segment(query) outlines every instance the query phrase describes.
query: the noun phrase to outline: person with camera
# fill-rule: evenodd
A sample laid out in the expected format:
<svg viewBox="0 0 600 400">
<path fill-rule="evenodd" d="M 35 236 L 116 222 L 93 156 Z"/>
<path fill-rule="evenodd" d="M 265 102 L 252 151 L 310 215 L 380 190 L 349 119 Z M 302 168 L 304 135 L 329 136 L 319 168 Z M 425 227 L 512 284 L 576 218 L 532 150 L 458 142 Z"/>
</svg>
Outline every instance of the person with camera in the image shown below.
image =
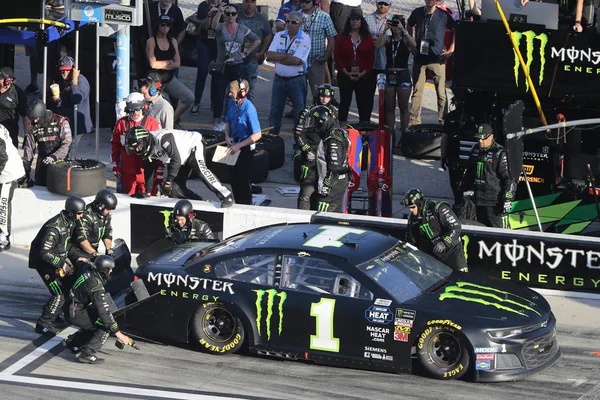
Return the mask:
<svg viewBox="0 0 600 400">
<path fill-rule="evenodd" d="M 405 22 L 401 16 L 394 15 L 392 19 L 387 22 L 389 28 L 391 32 L 391 36 L 379 38 L 377 42 L 384 43 L 383 49 L 386 51 L 386 63 L 385 67 L 386 79 L 386 85 L 384 97 L 385 111 L 385 124 L 393 129 L 396 121 L 395 113 L 396 103 L 400 111 L 400 126 L 401 132 L 405 132 L 408 126 L 409 118 L 409 101 L 411 93 L 412 83 L 411 74 L 408 68 L 408 62 L 410 53 L 416 49 L 416 41 L 409 35 L 404 26 Z"/>
<path fill-rule="evenodd" d="M 165 236 L 173 240 L 174 243 L 179 244 L 206 239 L 214 239 L 214 235 L 208 224 L 196 218 L 193 211 L 193 206 L 191 202 L 187 200 L 180 200 L 175 205 L 171 214 L 170 222 L 165 228 Z"/>
<path fill-rule="evenodd" d="M 260 125 L 256 109 L 250 100 L 246 98 L 250 86 L 246 80 L 230 82 L 230 93 L 232 100 L 229 104 L 228 111 L 226 116 L 225 137 L 228 146 L 227 153 L 233 154 L 239 151 L 240 154 L 231 174 L 232 178 L 231 185 L 235 202 L 239 204 L 252 205 L 251 175 L 255 144 L 262 136 Z"/>
<path fill-rule="evenodd" d="M 160 76 L 155 73 L 150 73 L 147 78 L 140 81 L 140 90 L 148 104 L 148 110 L 147 115 L 157 120 L 164 129 L 174 129 L 174 110 L 172 106 L 161 94 L 162 85 L 160 81 Z"/>
<path fill-rule="evenodd" d="M 145 180 L 143 166 L 143 160 L 136 156 L 128 154 L 125 147 L 125 139 L 127 131 L 131 128 L 137 126 L 141 126 L 148 130 L 155 130 L 163 128 L 157 120 L 150 116 L 144 115 L 144 111 L 147 107 L 146 101 L 143 95 L 138 92 L 132 92 L 127 96 L 125 111 L 128 115 L 118 120 L 113 131 L 111 142 L 111 156 L 113 163 L 113 173 L 118 180 L 117 185 L 117 192 L 142 197 L 147 197 L 150 195 L 146 191 Z"/>
<path fill-rule="evenodd" d="M 27 110 L 27 95 L 14 83 L 15 79 L 12 68 L 5 66 L 0 69 L 0 124 L 4 126 L 8 131 L 14 147 L 18 149 L 19 116 L 25 117 Z"/>
</svg>

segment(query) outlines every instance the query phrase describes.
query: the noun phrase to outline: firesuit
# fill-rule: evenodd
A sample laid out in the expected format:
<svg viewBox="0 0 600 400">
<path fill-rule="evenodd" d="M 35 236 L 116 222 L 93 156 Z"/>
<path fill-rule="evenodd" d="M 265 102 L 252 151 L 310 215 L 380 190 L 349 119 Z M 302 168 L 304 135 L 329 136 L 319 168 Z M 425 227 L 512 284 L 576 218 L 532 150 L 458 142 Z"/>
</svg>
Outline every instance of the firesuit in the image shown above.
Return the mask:
<svg viewBox="0 0 600 400">
<path fill-rule="evenodd" d="M 133 121 L 129 115 L 120 119 L 116 123 L 111 140 L 111 155 L 113 163 L 113 171 L 120 179 L 120 193 L 130 194 L 146 193 L 146 189 L 143 166 L 144 162 L 141 158 L 133 154 L 127 154 L 125 147 L 125 136 L 128 130 L 135 126 L 142 126 L 149 131 L 161 129 L 160 123 L 154 118 L 150 116 L 145 116 L 141 121 L 137 122 Z"/>
<path fill-rule="evenodd" d="M 29 268 L 36 269 L 50 292 L 51 297 L 44 307 L 36 326 L 37 333 L 55 332 L 53 324 L 64 302 L 65 274 L 64 266 L 67 262 L 70 248 L 70 241 L 78 218 L 85 208 L 84 200 L 74 195 L 66 199 L 65 209 L 44 224 L 32 242 L 29 254 Z"/>
<path fill-rule="evenodd" d="M 172 212 L 166 212 L 165 217 L 165 233 L 166 237 L 170 238 L 177 244 L 185 243 L 191 241 L 197 241 L 203 239 L 214 239 L 213 233 L 208 224 L 200 220 L 195 218 L 192 205 L 188 200 L 179 200 L 175 206 Z M 182 227 L 178 221 L 178 217 L 185 217 L 185 222 Z"/>
<path fill-rule="evenodd" d="M 100 241 L 104 242 L 108 241 L 112 242 L 112 235 L 113 231 L 112 224 L 112 214 L 105 214 L 103 206 L 96 201 L 87 205 L 84 214 L 78 222 L 75 229 L 74 236 L 74 242 L 80 245 L 83 241 L 87 240 L 96 253 L 98 251 Z M 79 257 L 91 258 L 97 254 L 90 254 L 78 247 L 74 247 L 72 252 Z M 108 247 L 107 254 L 111 254 L 112 250 Z"/>
<path fill-rule="evenodd" d="M 313 210 L 317 209 L 316 199 L 317 187 L 317 165 L 316 158 L 317 148 L 321 140 L 320 136 L 315 129 L 313 119 L 310 115 L 310 110 L 321 104 L 313 104 L 302 110 L 299 117 L 299 121 L 294 132 L 294 139 L 301 151 L 302 162 L 300 178 L 300 190 L 297 209 Z M 328 108 L 333 116 L 337 119 L 337 107 L 330 102 L 324 106 Z"/>
<path fill-rule="evenodd" d="M 473 200 L 477 210 L 477 220 L 487 226 L 510 229 L 508 214 L 516 189 L 516 181 L 510 178 L 506 151 L 503 146 L 494 141 L 489 148 L 481 148 L 478 143 L 473 147 L 465 175 L 459 188 L 463 191 L 473 190 L 474 194 Z"/>
<path fill-rule="evenodd" d="M 460 236 L 461 228 L 461 224 L 449 204 L 442 202 L 438 203 L 430 200 L 424 200 L 419 207 L 418 215 L 410 215 L 408 222 L 408 227 L 406 241 L 414 245 L 424 252 L 433 256 L 445 264 L 456 270 L 464 271 L 468 270 L 462 241 Z"/>
<path fill-rule="evenodd" d="M 35 124 L 30 118 L 27 124 L 26 133 L 24 144 L 24 152 L 23 161 L 26 175 L 29 179 L 33 159 L 36 147 L 38 151 L 38 159 L 35 170 L 35 184 L 41 186 L 46 186 L 46 181 L 47 165 L 55 161 L 64 159 L 68 153 L 72 139 L 71 135 L 71 131 L 68 119 L 62 116 L 55 114 L 50 111 L 46 111 L 45 116 L 41 118 Z"/>
<path fill-rule="evenodd" d="M 22 178 L 25 174 L 22 161 L 9 135 L 9 131 L 5 127 L 0 124 L 0 252 L 10 248 L 10 241 L 12 202 L 14 192 L 18 179 Z"/>
</svg>

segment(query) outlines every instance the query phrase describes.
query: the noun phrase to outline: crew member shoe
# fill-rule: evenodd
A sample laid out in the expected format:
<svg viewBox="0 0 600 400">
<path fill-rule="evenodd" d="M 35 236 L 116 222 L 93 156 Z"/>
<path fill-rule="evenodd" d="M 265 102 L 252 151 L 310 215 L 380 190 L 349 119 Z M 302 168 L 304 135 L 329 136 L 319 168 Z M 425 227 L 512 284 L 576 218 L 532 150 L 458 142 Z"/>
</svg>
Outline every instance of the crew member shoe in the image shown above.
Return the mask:
<svg viewBox="0 0 600 400">
<path fill-rule="evenodd" d="M 53 336 L 57 334 L 57 330 L 52 326 L 45 326 L 38 323 L 37 323 L 35 328 L 35 332 L 39 334 L 49 335 Z"/>
<path fill-rule="evenodd" d="M 68 338 L 64 339 L 62 343 L 63 347 L 69 350 L 74 354 L 76 355 L 80 352 L 80 348 L 72 343 L 73 341 L 73 336 L 75 335 L 70 335 Z"/>
<path fill-rule="evenodd" d="M 104 363 L 104 359 L 91 354 L 84 354 L 82 353 L 77 357 L 79 362 L 83 363 L 92 364 L 99 364 Z"/>
<path fill-rule="evenodd" d="M 228 208 L 232 206 L 235 203 L 232 195 L 229 195 L 229 196 L 223 199 L 221 203 L 221 208 Z"/>
<path fill-rule="evenodd" d="M 3 242 L 5 243 L 0 243 L 0 252 L 2 252 L 10 249 L 10 242 Z"/>
<path fill-rule="evenodd" d="M 201 105 L 195 104 L 191 106 L 190 113 L 190 114 L 194 116 L 198 115 L 199 110 L 200 106 Z"/>
</svg>

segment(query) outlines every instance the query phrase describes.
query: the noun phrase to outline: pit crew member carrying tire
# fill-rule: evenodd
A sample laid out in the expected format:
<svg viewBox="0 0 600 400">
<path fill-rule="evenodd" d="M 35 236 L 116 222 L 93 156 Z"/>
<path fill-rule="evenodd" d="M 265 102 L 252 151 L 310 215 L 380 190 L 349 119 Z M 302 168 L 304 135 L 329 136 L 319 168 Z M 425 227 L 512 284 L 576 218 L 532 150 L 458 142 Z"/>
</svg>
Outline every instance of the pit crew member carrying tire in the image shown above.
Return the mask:
<svg viewBox="0 0 600 400">
<path fill-rule="evenodd" d="M 170 238 L 177 244 L 204 239 L 214 239 L 213 233 L 208 224 L 196 218 L 193 212 L 193 207 L 191 202 L 187 200 L 179 200 L 176 204 L 173 209 L 170 222 L 165 228 L 165 233 L 166 237 Z"/>
<path fill-rule="evenodd" d="M 406 192 L 403 199 L 403 204 L 410 209 L 411 213 L 409 217 L 406 241 L 414 245 L 424 252 L 433 256 L 445 264 L 456 270 L 467 272 L 468 268 L 460 235 L 461 225 L 458 218 L 449 204 L 425 199 L 422 190 L 413 188 Z"/>
</svg>

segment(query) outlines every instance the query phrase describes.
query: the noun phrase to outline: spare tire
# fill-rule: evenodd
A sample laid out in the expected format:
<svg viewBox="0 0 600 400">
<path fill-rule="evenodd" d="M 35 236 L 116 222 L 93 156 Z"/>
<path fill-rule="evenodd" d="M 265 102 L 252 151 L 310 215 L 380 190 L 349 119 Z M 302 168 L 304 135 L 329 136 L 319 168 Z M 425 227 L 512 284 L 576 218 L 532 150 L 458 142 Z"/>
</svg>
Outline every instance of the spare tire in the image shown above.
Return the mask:
<svg viewBox="0 0 600 400">
<path fill-rule="evenodd" d="M 439 124 L 422 124 L 420 125 L 414 125 L 408 128 L 403 134 L 401 140 L 401 149 L 404 156 L 408 158 L 426 158 L 441 159 L 441 140 L 443 131 L 443 126 Z"/>
<path fill-rule="evenodd" d="M 284 165 L 285 161 L 285 141 L 281 136 L 268 133 L 263 133 L 261 139 L 257 143 L 256 150 L 266 150 L 269 154 L 269 170 L 272 170 L 280 168 Z"/>
<path fill-rule="evenodd" d="M 260 183 L 266 181 L 268 177 L 270 160 L 270 155 L 267 151 L 263 150 L 257 150 L 254 155 L 253 160 L 252 170 L 251 177 L 251 183 Z"/>
<path fill-rule="evenodd" d="M 96 195 L 98 191 L 106 188 L 106 166 L 102 163 L 96 160 L 86 159 L 78 159 L 74 160 L 59 160 L 47 166 L 47 180 L 46 185 L 49 192 L 66 196 L 75 196 L 84 197 Z"/>
</svg>

